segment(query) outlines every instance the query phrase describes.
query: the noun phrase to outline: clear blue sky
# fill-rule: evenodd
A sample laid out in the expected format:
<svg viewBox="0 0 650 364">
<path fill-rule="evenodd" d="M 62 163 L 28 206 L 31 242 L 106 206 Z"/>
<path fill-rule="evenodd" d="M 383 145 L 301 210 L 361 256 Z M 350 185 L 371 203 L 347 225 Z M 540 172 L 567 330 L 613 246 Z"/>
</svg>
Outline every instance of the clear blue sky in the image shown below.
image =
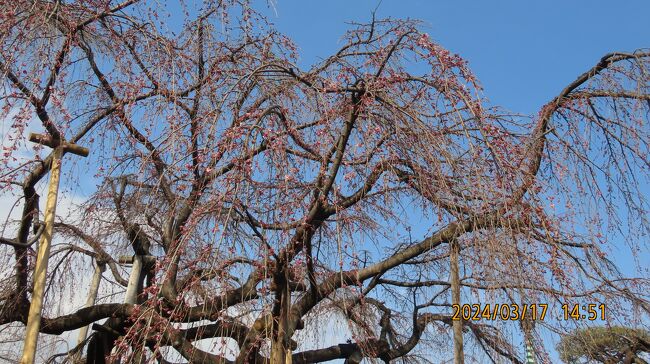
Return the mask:
<svg viewBox="0 0 650 364">
<path fill-rule="evenodd" d="M 632 51 L 638 48 L 650 47 L 650 0 L 619 1 L 587 0 L 545 0 L 541 1 L 499 0 L 486 1 L 384 0 L 381 4 L 375 0 L 344 1 L 275 0 L 266 13 L 280 31 L 290 36 L 300 46 L 301 66 L 308 66 L 320 57 L 326 57 L 340 46 L 339 41 L 345 30 L 350 28 L 348 21 L 369 21 L 372 10 L 378 6 L 377 16 L 421 19 L 425 24 L 425 31 L 442 45 L 465 58 L 485 88 L 485 94 L 493 104 L 502 106 L 512 111 L 531 114 L 557 94 L 564 86 L 593 65 L 606 53 L 617 51 Z"/>
</svg>

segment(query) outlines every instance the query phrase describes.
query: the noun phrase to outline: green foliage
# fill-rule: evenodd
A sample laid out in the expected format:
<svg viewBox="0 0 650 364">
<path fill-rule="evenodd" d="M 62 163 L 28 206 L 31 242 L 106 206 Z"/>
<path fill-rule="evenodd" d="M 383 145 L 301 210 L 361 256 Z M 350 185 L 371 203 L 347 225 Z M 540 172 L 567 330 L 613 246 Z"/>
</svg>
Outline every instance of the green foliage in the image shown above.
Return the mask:
<svg viewBox="0 0 650 364">
<path fill-rule="evenodd" d="M 572 364 L 585 363 L 602 363 L 606 364 L 623 363 L 648 363 L 642 358 L 644 353 L 650 353 L 650 334 L 647 330 L 616 326 L 611 327 L 591 327 L 577 330 L 563 337 L 557 347 L 560 357 L 564 362 Z"/>
</svg>

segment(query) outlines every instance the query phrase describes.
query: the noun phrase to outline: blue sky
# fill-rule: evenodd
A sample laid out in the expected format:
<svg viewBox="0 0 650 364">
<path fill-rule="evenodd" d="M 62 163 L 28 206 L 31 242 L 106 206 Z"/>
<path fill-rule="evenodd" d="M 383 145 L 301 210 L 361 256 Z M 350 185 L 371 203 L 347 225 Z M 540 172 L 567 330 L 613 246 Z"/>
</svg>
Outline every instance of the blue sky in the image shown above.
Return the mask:
<svg viewBox="0 0 650 364">
<path fill-rule="evenodd" d="M 650 47 L 650 0 L 620 1 L 616 2 L 599 0 L 532 1 L 510 0 L 479 1 L 466 0 L 456 1 L 396 0 L 325 1 L 275 0 L 266 13 L 280 31 L 290 36 L 300 48 L 301 66 L 305 67 L 330 54 L 340 46 L 339 42 L 350 21 L 362 22 L 370 20 L 372 10 L 378 7 L 376 16 L 421 19 L 424 23 L 424 30 L 442 45 L 465 58 L 485 88 L 485 95 L 494 103 L 515 112 L 531 114 L 557 94 L 567 84 L 596 63 L 605 53 L 619 51 L 630 52 L 638 48 Z"/>
</svg>

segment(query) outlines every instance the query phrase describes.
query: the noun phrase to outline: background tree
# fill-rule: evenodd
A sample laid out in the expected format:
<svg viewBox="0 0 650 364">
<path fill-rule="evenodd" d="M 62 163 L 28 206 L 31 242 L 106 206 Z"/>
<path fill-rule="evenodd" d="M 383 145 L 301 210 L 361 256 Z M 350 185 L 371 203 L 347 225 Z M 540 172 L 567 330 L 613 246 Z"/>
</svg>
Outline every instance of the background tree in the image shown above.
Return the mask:
<svg viewBox="0 0 650 364">
<path fill-rule="evenodd" d="M 562 360 L 568 363 L 647 363 L 642 356 L 650 354 L 650 334 L 645 330 L 616 326 L 614 327 L 593 327 L 577 330 L 568 335 L 563 337 L 557 348 Z"/>
<path fill-rule="evenodd" d="M 73 217 L 60 219 L 55 228 L 60 239 L 51 252 L 49 286 L 41 334 L 60 335 L 94 323 L 92 338 L 52 361 L 84 351 L 88 362 L 104 362 L 106 355 L 126 362 L 167 361 L 179 356 L 190 362 L 319 362 L 340 358 L 352 363 L 367 359 L 423 362 L 448 348 L 452 326 L 449 284 L 449 248 L 457 243 L 462 303 L 607 302 L 609 316 L 649 312 L 647 277 L 622 276 L 607 258 L 607 248 L 622 235 L 635 248 L 648 231 L 647 202 L 640 186 L 648 182 L 649 52 L 607 54 L 530 118 L 515 117 L 488 105 L 465 61 L 430 40 L 414 21 L 387 19 L 353 26 L 338 52 L 305 70 L 296 65 L 296 46 L 276 31 L 246 2 L 233 0 L 163 8 L 159 2 L 94 0 L 70 2 L 18 1 L 2 4 L 0 67 L 3 76 L 4 160 L 0 172 L 3 194 L 17 194 L 21 217 L 6 224 L 0 246 L 4 264 L 0 316 L 7 340 L 19 338 L 29 305 L 35 235 L 39 229 L 39 182 L 45 178 L 52 157 L 40 150 L 24 152 L 25 131 L 42 128 L 53 138 L 92 146 L 88 164 L 67 169 L 67 185 L 91 189 Z M 520 327 L 511 321 L 465 321 L 465 355 L 480 360 L 522 362 L 522 349 L 508 333 Z M 92 261 L 108 267 L 97 303 L 87 308 L 70 307 L 70 295 L 80 290 L 79 274 L 92 271 Z M 145 256 L 136 302 L 123 303 L 127 272 L 118 260 L 119 255 Z M 331 326 L 332 318 L 345 318 L 351 339 L 332 346 L 321 344 L 324 327 Z M 563 323 L 552 319 L 543 324 L 550 330 L 561 329 Z"/>
</svg>

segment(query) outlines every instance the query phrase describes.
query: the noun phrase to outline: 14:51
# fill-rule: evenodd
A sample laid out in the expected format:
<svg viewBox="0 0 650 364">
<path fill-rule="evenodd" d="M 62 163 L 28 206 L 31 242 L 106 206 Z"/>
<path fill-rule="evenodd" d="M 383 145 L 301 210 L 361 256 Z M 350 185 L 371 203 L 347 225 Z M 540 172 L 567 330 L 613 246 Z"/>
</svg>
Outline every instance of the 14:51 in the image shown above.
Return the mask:
<svg viewBox="0 0 650 364">
<path fill-rule="evenodd" d="M 564 304 L 562 305 L 563 315 L 563 319 L 566 320 L 572 319 L 575 320 L 586 319 L 592 321 L 598 319 L 605 320 L 605 304 L 595 304 L 591 304 L 585 305 L 573 304 L 575 305 Z"/>
</svg>

